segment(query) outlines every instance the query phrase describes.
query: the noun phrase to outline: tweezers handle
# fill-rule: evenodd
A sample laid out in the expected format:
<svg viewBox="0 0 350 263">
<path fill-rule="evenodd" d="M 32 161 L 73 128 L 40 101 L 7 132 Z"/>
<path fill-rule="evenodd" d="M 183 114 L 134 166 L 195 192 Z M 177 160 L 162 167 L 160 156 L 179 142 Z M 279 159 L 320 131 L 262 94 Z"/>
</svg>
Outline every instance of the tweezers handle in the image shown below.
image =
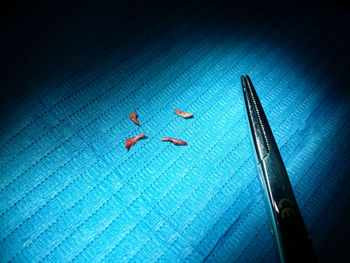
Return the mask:
<svg viewBox="0 0 350 263">
<path fill-rule="evenodd" d="M 298 262 L 299 263 L 303 262 L 308 263 L 317 262 L 315 253 L 309 236 L 296 200 L 286 171 L 281 158 L 278 154 L 272 154 L 264 158 L 258 165 L 258 169 L 262 180 L 261 181 L 267 203 L 267 209 L 270 215 L 271 229 L 275 238 L 278 252 L 281 262 L 294 263 Z M 269 165 L 273 162 L 273 166 Z"/>
</svg>

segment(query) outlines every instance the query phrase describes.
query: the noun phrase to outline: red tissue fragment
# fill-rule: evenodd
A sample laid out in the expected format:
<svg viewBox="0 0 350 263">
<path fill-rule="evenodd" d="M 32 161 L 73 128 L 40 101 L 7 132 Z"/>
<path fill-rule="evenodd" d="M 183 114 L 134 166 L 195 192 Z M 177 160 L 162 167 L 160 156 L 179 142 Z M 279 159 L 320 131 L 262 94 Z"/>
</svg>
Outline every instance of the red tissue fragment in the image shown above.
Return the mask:
<svg viewBox="0 0 350 263">
<path fill-rule="evenodd" d="M 136 110 L 132 112 L 133 113 L 128 114 L 128 116 L 130 119 L 131 120 L 136 124 L 139 126 L 140 126 L 139 121 L 137 119 L 137 114 Z"/>
<path fill-rule="evenodd" d="M 136 144 L 137 141 L 141 138 L 145 136 L 146 132 L 144 132 L 142 133 L 135 136 L 136 137 L 129 138 L 125 141 L 125 145 L 126 149 L 128 149 L 135 144 Z"/>
<path fill-rule="evenodd" d="M 193 114 L 192 113 L 188 113 L 177 109 L 175 109 L 175 113 L 180 116 L 184 118 L 189 118 L 193 117 Z"/>
<path fill-rule="evenodd" d="M 184 141 L 177 139 L 168 137 L 164 137 L 163 139 L 162 137 L 162 141 L 169 141 L 176 145 L 186 145 L 188 144 Z"/>
</svg>

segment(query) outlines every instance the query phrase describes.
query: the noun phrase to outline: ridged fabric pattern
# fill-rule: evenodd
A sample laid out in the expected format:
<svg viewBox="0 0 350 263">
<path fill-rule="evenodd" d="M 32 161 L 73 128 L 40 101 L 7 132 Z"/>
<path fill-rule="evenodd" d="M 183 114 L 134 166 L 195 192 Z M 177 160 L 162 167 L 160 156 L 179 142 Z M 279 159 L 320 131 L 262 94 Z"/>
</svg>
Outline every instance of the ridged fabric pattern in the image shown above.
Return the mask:
<svg viewBox="0 0 350 263">
<path fill-rule="evenodd" d="M 63 14 L 53 8 L 44 15 L 44 3 L 30 12 L 44 16 L 47 22 L 33 20 L 37 30 L 21 23 L 12 25 L 6 34 L 17 41 L 13 47 L 7 46 L 8 50 L 19 51 L 17 55 L 6 55 L 6 61 L 12 61 L 5 88 L 22 87 L 14 96 L 8 95 L 1 120 L 0 165 L 0 262 L 216 262 L 278 262 L 251 145 L 240 81 L 240 75 L 249 74 L 260 98 L 280 149 L 303 216 L 321 262 L 342 259 L 350 231 L 347 221 L 349 216 L 350 110 L 347 78 L 350 41 L 346 13 L 335 7 L 315 9 L 312 15 L 308 9 L 300 8 L 278 12 L 267 6 L 244 6 L 240 3 L 228 4 L 208 4 L 195 2 L 155 6 L 143 3 L 113 5 L 96 8 L 87 4 L 82 7 L 74 6 Z M 126 151 L 125 139 L 145 131 L 147 137 Z M 161 137 L 174 137 L 186 141 L 189 146 L 179 147 L 161 141 Z M 184 119 L 174 114 L 174 108 L 194 113 L 194 119 Z M 137 126 L 127 118 L 133 110 L 137 110 L 141 127 Z M 21 51 L 20 38 L 25 39 L 33 34 Z"/>
</svg>

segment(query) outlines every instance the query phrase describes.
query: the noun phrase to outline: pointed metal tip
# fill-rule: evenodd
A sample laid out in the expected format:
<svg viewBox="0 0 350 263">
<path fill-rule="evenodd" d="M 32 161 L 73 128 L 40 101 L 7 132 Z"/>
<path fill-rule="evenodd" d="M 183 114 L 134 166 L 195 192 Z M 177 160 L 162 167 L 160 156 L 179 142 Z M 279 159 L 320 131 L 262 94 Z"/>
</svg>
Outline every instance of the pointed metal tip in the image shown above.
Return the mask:
<svg viewBox="0 0 350 263">
<path fill-rule="evenodd" d="M 248 75 L 242 75 L 241 78 L 242 88 L 244 93 L 246 93 L 247 92 L 249 87 L 249 83 L 251 83 L 250 79 Z"/>
<path fill-rule="evenodd" d="M 246 79 L 246 75 L 242 75 L 241 77 L 241 81 L 242 87 L 244 94 L 246 91 L 247 83 Z"/>
</svg>

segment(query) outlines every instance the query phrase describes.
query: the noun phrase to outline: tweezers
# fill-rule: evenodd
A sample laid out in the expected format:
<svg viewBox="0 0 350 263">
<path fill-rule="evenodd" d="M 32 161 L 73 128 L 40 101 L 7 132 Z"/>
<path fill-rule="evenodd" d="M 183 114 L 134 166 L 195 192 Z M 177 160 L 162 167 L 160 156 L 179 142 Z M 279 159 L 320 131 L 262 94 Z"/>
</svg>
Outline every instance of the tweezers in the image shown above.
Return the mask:
<svg viewBox="0 0 350 263">
<path fill-rule="evenodd" d="M 297 204 L 295 196 L 279 151 L 261 104 L 249 76 L 246 75 L 241 77 L 242 86 L 250 129 L 254 155 L 256 158 L 259 176 L 265 196 L 270 222 L 271 231 L 275 238 L 277 250 L 281 262 L 317 262 L 316 256 L 309 236 L 300 211 Z"/>
</svg>

